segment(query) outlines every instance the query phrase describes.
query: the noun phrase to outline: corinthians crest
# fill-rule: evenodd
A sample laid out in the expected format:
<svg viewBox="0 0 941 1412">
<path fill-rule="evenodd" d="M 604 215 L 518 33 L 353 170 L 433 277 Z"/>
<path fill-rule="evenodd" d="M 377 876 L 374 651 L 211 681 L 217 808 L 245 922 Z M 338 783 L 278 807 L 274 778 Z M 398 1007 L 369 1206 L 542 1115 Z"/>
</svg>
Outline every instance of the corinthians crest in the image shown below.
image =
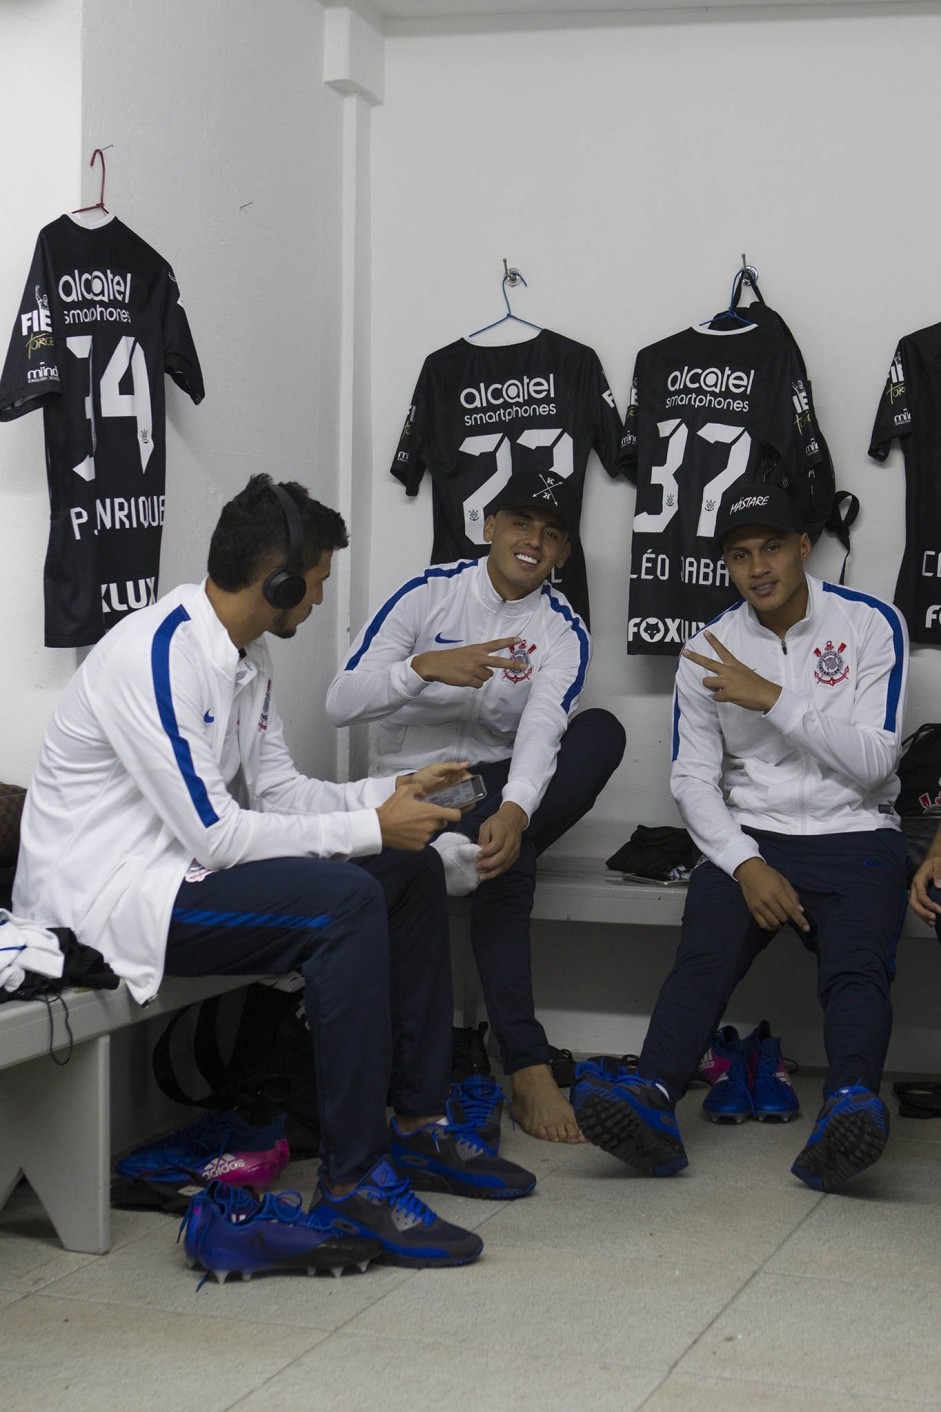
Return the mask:
<svg viewBox="0 0 941 1412">
<path fill-rule="evenodd" d="M 815 678 L 819 682 L 830 686 L 834 686 L 846 679 L 849 674 L 849 668 L 842 655 L 846 647 L 846 642 L 841 642 L 838 649 L 829 639 L 822 650 L 818 647 L 814 649 L 815 655 L 818 660 L 815 669 Z"/>
<path fill-rule="evenodd" d="M 532 675 L 534 668 L 532 657 L 536 650 L 537 644 L 527 645 L 525 639 L 521 639 L 513 647 L 511 654 L 514 665 L 503 670 L 504 679 L 516 683 L 529 679 Z"/>
</svg>

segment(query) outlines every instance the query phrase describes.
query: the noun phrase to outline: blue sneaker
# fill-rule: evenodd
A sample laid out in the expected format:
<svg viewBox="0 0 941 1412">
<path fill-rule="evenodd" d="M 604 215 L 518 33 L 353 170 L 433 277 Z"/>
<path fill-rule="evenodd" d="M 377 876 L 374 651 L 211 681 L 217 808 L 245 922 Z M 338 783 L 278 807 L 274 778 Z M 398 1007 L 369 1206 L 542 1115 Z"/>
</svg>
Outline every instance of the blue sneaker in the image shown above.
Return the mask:
<svg viewBox="0 0 941 1412">
<path fill-rule="evenodd" d="M 382 1260 L 395 1265 L 417 1267 L 463 1265 L 476 1260 L 484 1247 L 480 1236 L 441 1220 L 415 1195 L 408 1179 L 399 1175 L 387 1158 L 381 1158 L 360 1180 L 354 1189 L 342 1197 L 328 1193 L 321 1180 L 314 1194 L 312 1210 L 327 1212 L 337 1231 L 379 1242 Z"/>
<path fill-rule="evenodd" d="M 351 1235 L 339 1229 L 327 1211 L 305 1212 L 301 1195 L 296 1190 L 267 1195 L 259 1202 L 246 1191 L 217 1180 L 192 1198 L 179 1230 L 184 1237 L 184 1249 L 190 1267 L 202 1267 L 221 1284 L 230 1273 L 237 1273 L 246 1281 L 257 1271 L 303 1269 L 307 1271 L 330 1270 L 335 1277 L 351 1266 L 363 1270 L 382 1252 L 378 1240 Z"/>
<path fill-rule="evenodd" d="M 414 1190 L 444 1192 L 454 1195 L 493 1200 L 507 1200 L 529 1195 L 536 1187 L 536 1177 L 527 1170 L 496 1155 L 495 1151 L 486 1145 L 473 1126 L 460 1120 L 463 1116 L 459 1106 L 449 1099 L 446 1107 L 447 1123 L 429 1123 L 411 1133 L 402 1133 L 394 1119 L 390 1125 L 390 1158 L 395 1167 L 410 1180 Z"/>
<path fill-rule="evenodd" d="M 656 1083 L 631 1073 L 625 1068 L 615 1068 L 604 1063 L 586 1061 L 576 1064 L 571 1100 L 581 1130 L 590 1141 L 624 1162 L 641 1176 L 670 1176 L 689 1165 L 671 1101 Z"/>
<path fill-rule="evenodd" d="M 179 1185 L 194 1181 L 206 1182 L 219 1177 L 233 1185 L 248 1186 L 258 1191 L 263 1190 L 273 1182 L 290 1160 L 290 1150 L 285 1135 L 285 1114 L 280 1115 L 264 1126 L 255 1126 L 245 1121 L 235 1109 L 222 1112 L 208 1112 L 195 1123 L 156 1142 L 139 1147 L 116 1163 L 116 1169 L 127 1178 Z"/>
<path fill-rule="evenodd" d="M 499 1149 L 501 1134 L 501 1121 L 505 1098 L 504 1091 L 498 1082 L 489 1075 L 473 1074 L 460 1083 L 452 1083 L 449 1094 L 449 1102 L 454 1108 L 456 1122 L 472 1126 L 483 1143 L 496 1155 Z"/>
<path fill-rule="evenodd" d="M 752 1083 L 752 1098 L 755 1117 L 761 1121 L 772 1118 L 785 1122 L 799 1115 L 800 1105 L 781 1053 L 781 1044 L 778 1038 L 771 1035 L 768 1021 L 762 1021 L 750 1038 L 753 1045 L 753 1056 L 756 1060 Z"/>
<path fill-rule="evenodd" d="M 750 1064 L 751 1046 L 749 1040 L 736 1039 L 729 1067 L 717 1077 L 702 1104 L 702 1115 L 713 1122 L 732 1122 L 740 1124 L 755 1115 L 750 1082 Z"/>
<path fill-rule="evenodd" d="M 878 1096 L 861 1085 L 850 1085 L 827 1095 L 807 1144 L 792 1165 L 791 1172 L 816 1191 L 831 1192 L 839 1190 L 848 1180 L 874 1163 L 884 1151 L 889 1131 L 889 1115 L 886 1106 Z"/>
</svg>

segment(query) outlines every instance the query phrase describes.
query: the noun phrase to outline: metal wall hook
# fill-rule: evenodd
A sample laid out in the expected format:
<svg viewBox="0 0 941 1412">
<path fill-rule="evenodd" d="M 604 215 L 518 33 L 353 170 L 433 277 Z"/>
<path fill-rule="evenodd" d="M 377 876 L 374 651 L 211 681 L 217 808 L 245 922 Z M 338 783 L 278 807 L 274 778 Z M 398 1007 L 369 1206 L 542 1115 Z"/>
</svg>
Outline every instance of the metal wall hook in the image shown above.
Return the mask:
<svg viewBox="0 0 941 1412">
<path fill-rule="evenodd" d="M 526 287 L 527 283 L 519 270 L 514 267 L 508 267 L 507 259 L 504 257 L 503 261 L 504 267 L 504 283 L 508 283 L 511 287 L 515 287 L 518 283 L 522 283 Z"/>
</svg>

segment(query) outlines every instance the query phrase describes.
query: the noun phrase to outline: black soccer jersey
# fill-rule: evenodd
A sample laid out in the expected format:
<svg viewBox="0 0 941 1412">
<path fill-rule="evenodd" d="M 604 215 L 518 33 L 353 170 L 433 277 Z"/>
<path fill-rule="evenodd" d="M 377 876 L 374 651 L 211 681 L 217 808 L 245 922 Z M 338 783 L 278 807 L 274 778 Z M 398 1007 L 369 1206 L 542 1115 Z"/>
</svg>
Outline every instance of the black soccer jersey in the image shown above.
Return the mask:
<svg viewBox="0 0 941 1412">
<path fill-rule="evenodd" d="M 92 644 L 127 613 L 155 601 L 165 494 L 165 372 L 198 403 L 204 395 L 201 371 L 173 272 L 162 257 L 113 216 L 91 228 L 66 214 L 41 230 L 0 382 L 0 420 L 9 420 L 43 407 L 51 523 L 44 573 L 46 646 L 69 647 Z"/>
<path fill-rule="evenodd" d="M 505 346 L 478 346 L 463 338 L 431 354 L 425 359 L 391 469 L 411 497 L 417 494 L 426 467 L 432 475 L 433 539 L 431 563 L 441 563 L 486 553 L 483 535 L 485 509 L 516 470 L 553 471 L 574 486 L 580 508 L 588 456 L 593 447 L 611 476 L 618 475 L 620 420 L 601 364 L 594 350 L 552 331 L 543 330 L 532 340 Z M 582 545 L 576 540 L 567 564 L 551 578 L 583 618 L 588 619 L 588 590 Z"/>
<path fill-rule="evenodd" d="M 941 645 L 941 322 L 901 338 L 890 367 L 873 428 L 869 455 L 884 462 L 897 436 L 903 451 L 906 481 L 905 545 L 894 597 L 907 622 L 912 643 Z"/>
<path fill-rule="evenodd" d="M 632 536 L 627 653 L 676 656 L 686 639 L 738 599 L 713 537 L 717 511 L 724 492 L 737 482 L 786 481 L 808 476 L 826 458 L 816 426 L 809 384 L 794 340 L 780 322 L 764 315 L 760 321 L 723 328 L 691 327 L 646 348 L 638 354 L 622 443 L 627 475 L 638 486 Z"/>
</svg>

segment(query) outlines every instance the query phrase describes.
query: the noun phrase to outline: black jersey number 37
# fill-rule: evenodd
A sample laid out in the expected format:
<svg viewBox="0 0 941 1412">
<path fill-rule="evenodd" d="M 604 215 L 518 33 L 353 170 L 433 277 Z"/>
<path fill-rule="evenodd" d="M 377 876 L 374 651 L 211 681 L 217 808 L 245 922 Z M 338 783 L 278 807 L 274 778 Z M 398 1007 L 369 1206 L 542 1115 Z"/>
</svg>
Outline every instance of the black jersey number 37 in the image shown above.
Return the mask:
<svg viewBox="0 0 941 1412">
<path fill-rule="evenodd" d="M 716 516 L 723 493 L 743 475 L 747 469 L 751 446 L 751 436 L 743 428 L 722 423 L 710 422 L 701 427 L 695 435 L 710 443 L 725 443 L 728 447 L 727 459 L 723 468 L 702 486 L 697 535 L 712 538 L 715 532 Z M 634 531 L 658 533 L 663 531 L 679 510 L 680 490 L 678 479 L 686 457 L 689 428 L 679 419 L 669 419 L 658 423 L 659 435 L 667 441 L 666 458 L 662 464 L 651 467 L 650 484 L 662 488 L 662 509 L 656 513 L 645 511 L 634 516 Z M 687 471 L 693 468 L 688 462 Z"/>
</svg>

